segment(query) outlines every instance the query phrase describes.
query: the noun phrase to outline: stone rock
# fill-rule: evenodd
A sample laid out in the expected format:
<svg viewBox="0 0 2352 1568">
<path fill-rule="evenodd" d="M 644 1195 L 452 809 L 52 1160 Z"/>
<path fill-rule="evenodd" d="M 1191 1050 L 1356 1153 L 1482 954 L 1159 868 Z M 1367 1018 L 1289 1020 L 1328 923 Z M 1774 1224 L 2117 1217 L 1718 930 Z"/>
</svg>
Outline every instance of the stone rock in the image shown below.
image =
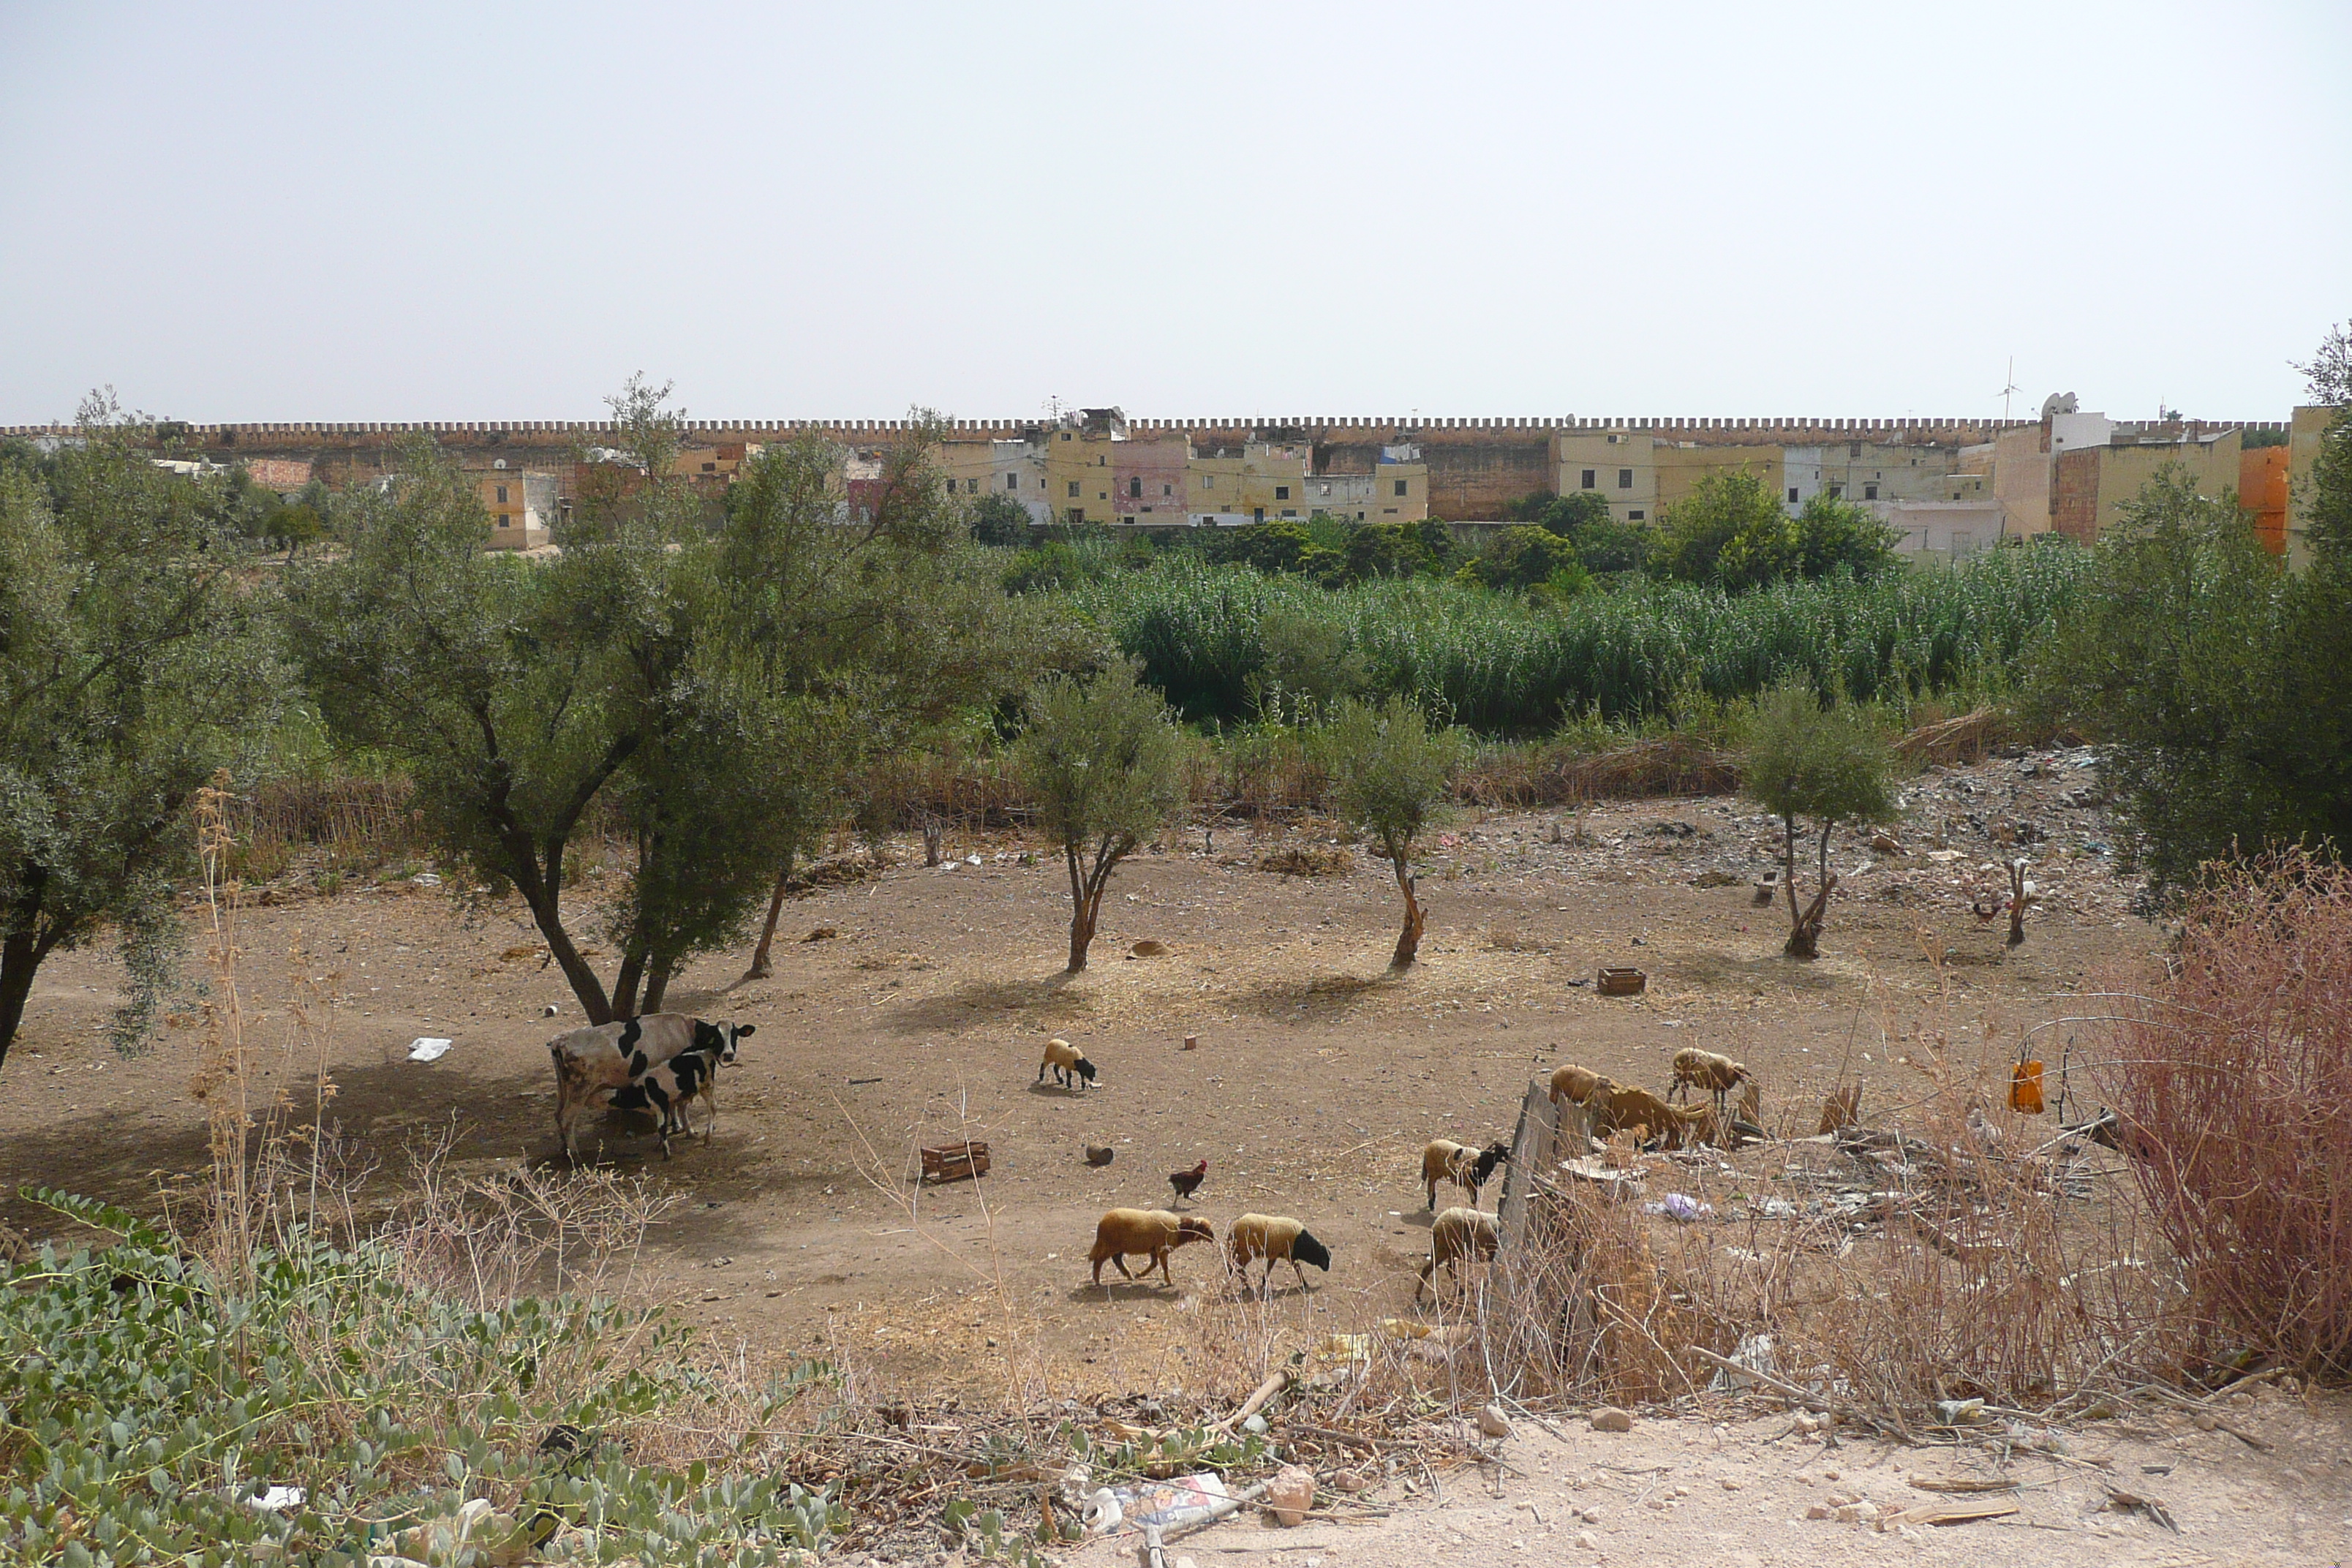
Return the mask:
<svg viewBox="0 0 2352 1568">
<path fill-rule="evenodd" d="M 1825 1503 L 1815 1503 L 1808 1506 L 1803 1516 L 1808 1521 L 1825 1521 L 1832 1518 L 1832 1510 Z"/>
<path fill-rule="evenodd" d="M 1482 1434 L 1490 1438 L 1507 1438 L 1512 1434 L 1512 1427 L 1497 1405 L 1489 1403 L 1479 1410 L 1476 1423 Z"/>
<path fill-rule="evenodd" d="M 1601 1548 L 1598 1540 L 1589 1531 L 1580 1532 L 1574 1539 L 1573 1544 L 1578 1549 L 1590 1552 L 1599 1552 Z"/>
<path fill-rule="evenodd" d="M 1351 1493 L 1359 1493 L 1369 1489 L 1374 1483 L 1370 1477 L 1356 1471 L 1341 1471 L 1332 1477 L 1332 1484 L 1338 1489 Z"/>
<path fill-rule="evenodd" d="M 1742 1489 L 1743 1482 L 1735 1477 L 1723 1477 L 1720 1482 L 1722 1489 L 1727 1491 L 1736 1491 Z"/>
<path fill-rule="evenodd" d="M 1604 1406 L 1594 1409 L 1591 1416 L 1591 1430 L 1602 1432 L 1626 1433 L 1631 1431 L 1633 1418 L 1627 1411 L 1612 1406 Z"/>
<path fill-rule="evenodd" d="M 1302 1523 L 1316 1497 L 1315 1480 L 1311 1472 L 1295 1465 L 1284 1467 L 1270 1481 L 1264 1496 L 1266 1506 L 1272 1510 L 1277 1523 L 1286 1528 Z"/>
</svg>

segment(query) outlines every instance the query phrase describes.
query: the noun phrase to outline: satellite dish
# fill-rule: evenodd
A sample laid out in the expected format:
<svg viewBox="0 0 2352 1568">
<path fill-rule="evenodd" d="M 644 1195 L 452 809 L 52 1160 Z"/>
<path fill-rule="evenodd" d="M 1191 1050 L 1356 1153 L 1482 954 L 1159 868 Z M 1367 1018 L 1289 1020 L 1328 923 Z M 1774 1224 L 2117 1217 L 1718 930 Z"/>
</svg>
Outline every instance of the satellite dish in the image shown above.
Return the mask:
<svg viewBox="0 0 2352 1568">
<path fill-rule="evenodd" d="M 2045 421 L 2057 414 L 2071 414 L 2078 412 L 2079 407 L 2077 396 L 2073 392 L 2062 395 L 2053 394 L 2044 400 L 2041 411 L 2041 417 Z"/>
</svg>

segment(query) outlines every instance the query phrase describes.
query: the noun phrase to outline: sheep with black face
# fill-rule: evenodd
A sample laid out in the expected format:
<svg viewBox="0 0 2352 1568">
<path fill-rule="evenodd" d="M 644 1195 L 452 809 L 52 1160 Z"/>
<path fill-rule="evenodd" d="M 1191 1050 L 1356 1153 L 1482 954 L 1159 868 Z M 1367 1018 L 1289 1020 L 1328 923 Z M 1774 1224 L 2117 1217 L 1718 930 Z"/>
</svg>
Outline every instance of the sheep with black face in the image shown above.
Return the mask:
<svg viewBox="0 0 2352 1568">
<path fill-rule="evenodd" d="M 1066 1040 L 1056 1037 L 1047 1041 L 1035 1079 L 1042 1083 L 1048 1069 L 1052 1069 L 1059 1087 L 1084 1089 L 1092 1085 L 1097 1077 L 1097 1069 L 1094 1064 Z"/>
</svg>

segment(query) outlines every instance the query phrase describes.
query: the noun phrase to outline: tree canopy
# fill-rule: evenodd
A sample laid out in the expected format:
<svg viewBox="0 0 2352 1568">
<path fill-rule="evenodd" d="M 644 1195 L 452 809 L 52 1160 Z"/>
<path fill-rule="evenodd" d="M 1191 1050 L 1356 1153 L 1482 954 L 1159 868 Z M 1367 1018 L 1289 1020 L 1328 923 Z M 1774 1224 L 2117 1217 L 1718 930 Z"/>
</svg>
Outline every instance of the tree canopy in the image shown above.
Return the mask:
<svg viewBox="0 0 2352 1568">
<path fill-rule="evenodd" d="M 1134 665 L 1118 659 L 1089 679 L 1051 675 L 1030 695 L 1027 727 L 1014 746 L 1014 763 L 1035 804 L 1038 826 L 1064 855 L 1074 901 L 1067 969 L 1072 973 L 1085 969 L 1107 882 L 1116 868 L 1173 816 L 1187 798 L 1185 766 L 1192 747 L 1158 692 L 1139 683 Z"/>
<path fill-rule="evenodd" d="M 1454 728 L 1433 728 L 1419 707 L 1398 697 L 1378 706 L 1354 700 L 1342 703 L 1317 741 L 1321 761 L 1332 779 L 1335 813 L 1373 842 L 1390 863 L 1405 905 L 1404 921 L 1391 966 L 1401 970 L 1413 963 L 1427 919 L 1410 865 L 1421 835 L 1436 820 L 1448 795 L 1452 780 L 1468 753 L 1467 737 Z"/>
<path fill-rule="evenodd" d="M 1852 703 L 1824 704 L 1811 684 L 1800 681 L 1784 685 L 1760 696 L 1749 726 L 1740 763 L 1743 793 L 1783 819 L 1782 868 L 1791 932 L 1784 950 L 1789 956 L 1813 959 L 1827 900 L 1836 882 L 1828 867 L 1828 844 L 1836 824 L 1886 816 L 1894 809 L 1890 749 L 1869 714 Z M 1795 851 L 1801 819 L 1812 818 L 1820 829 L 1817 891 L 1811 905 L 1800 907 L 1795 882 Z"/>
<path fill-rule="evenodd" d="M 83 408 L 79 436 L 44 458 L 20 447 L 0 455 L 0 1061 L 16 1035 L 37 969 L 57 950 L 79 946 L 109 924 L 120 926 L 131 999 L 114 1025 L 117 1044 L 127 1048 L 145 1033 L 180 941 L 171 882 L 190 862 L 194 840 L 183 809 L 196 789 L 258 745 L 273 722 L 282 686 L 261 598 L 238 582 L 240 532 L 229 521 L 225 480 L 170 474 L 148 458 L 152 430 L 96 399 Z"/>
<path fill-rule="evenodd" d="M 429 447 L 409 449 L 397 483 L 349 507 L 347 555 L 297 570 L 289 588 L 291 618 L 310 688 L 341 738 L 397 755 L 410 771 L 427 830 L 488 889 L 520 893 L 592 1022 L 653 1010 L 686 959 L 735 940 L 783 863 L 809 837 L 810 803 L 865 744 L 925 715 L 992 698 L 1035 645 L 1006 635 L 1013 606 L 955 548 L 963 530 L 929 462 L 932 427 L 920 420 L 887 458 L 863 521 L 847 520 L 840 453 L 814 437 L 772 447 L 749 462 L 718 517 L 672 469 L 680 420 L 659 390 L 635 382 L 614 402 L 629 462 L 586 488 L 578 516 L 557 529 L 558 556 L 531 561 L 482 552 L 488 523 L 472 487 Z M 599 916 L 621 959 L 609 986 L 588 962 L 562 910 L 569 847 L 593 810 L 634 846 L 634 859 Z"/>
</svg>

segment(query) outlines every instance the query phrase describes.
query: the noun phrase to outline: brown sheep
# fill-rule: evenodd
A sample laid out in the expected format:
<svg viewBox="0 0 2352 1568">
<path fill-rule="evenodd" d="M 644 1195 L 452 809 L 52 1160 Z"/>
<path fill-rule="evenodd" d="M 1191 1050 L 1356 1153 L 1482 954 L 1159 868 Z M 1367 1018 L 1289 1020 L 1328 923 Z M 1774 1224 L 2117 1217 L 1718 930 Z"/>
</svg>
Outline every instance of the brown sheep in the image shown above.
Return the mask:
<svg viewBox="0 0 2352 1568">
<path fill-rule="evenodd" d="M 1498 1141 L 1483 1150 L 1438 1138 L 1423 1147 L 1421 1175 L 1425 1186 L 1425 1206 L 1433 1211 L 1437 1184 L 1449 1181 L 1468 1189 L 1475 1205 L 1479 1189 L 1491 1176 L 1496 1165 L 1508 1159 L 1508 1146 Z"/>
<path fill-rule="evenodd" d="M 1556 1107 L 1563 1101 L 1585 1103 L 1595 1090 L 1611 1082 L 1602 1076 L 1574 1065 L 1564 1065 L 1556 1068 L 1550 1078 L 1549 1097 Z"/>
<path fill-rule="evenodd" d="M 1300 1263 L 1312 1264 L 1328 1273 L 1331 1253 L 1295 1218 L 1245 1213 L 1234 1221 L 1228 1234 L 1229 1260 L 1245 1286 L 1248 1263 L 1259 1258 L 1265 1260 L 1265 1273 L 1260 1287 L 1262 1292 L 1270 1279 L 1272 1266 L 1277 1259 L 1291 1262 L 1303 1292 L 1308 1288 Z"/>
<path fill-rule="evenodd" d="M 1612 1131 L 1639 1129 L 1637 1135 L 1643 1142 L 1657 1139 L 1659 1146 L 1672 1151 L 1690 1141 L 1694 1124 L 1712 1115 L 1708 1108 L 1697 1106 L 1682 1110 L 1639 1087 L 1620 1087 L 1610 1099 L 1607 1121 Z"/>
<path fill-rule="evenodd" d="M 1208 1220 L 1195 1216 L 1181 1216 L 1169 1211 L 1118 1208 L 1105 1213 L 1098 1222 L 1097 1235 L 1089 1258 L 1093 1270 L 1093 1282 L 1099 1285 L 1102 1263 L 1112 1261 L 1125 1279 L 1136 1279 L 1124 1263 L 1124 1256 L 1141 1255 L 1150 1258 L 1142 1278 L 1147 1279 L 1155 1266 L 1171 1287 L 1172 1276 L 1169 1270 L 1169 1253 L 1193 1241 L 1214 1241 L 1213 1228 Z"/>
<path fill-rule="evenodd" d="M 1673 1079 L 1668 1098 L 1685 1095 L 1694 1085 L 1712 1094 L 1718 1116 L 1725 1110 L 1725 1097 L 1733 1089 L 1752 1080 L 1748 1067 L 1717 1054 L 1693 1047 L 1677 1050 L 1673 1057 Z"/>
<path fill-rule="evenodd" d="M 1500 1242 L 1496 1216 L 1477 1209 L 1456 1206 L 1439 1214 L 1432 1227 L 1430 1258 L 1420 1271 L 1414 1300 L 1418 1302 L 1423 1289 L 1430 1286 L 1434 1270 L 1444 1267 L 1459 1279 L 1461 1261 L 1466 1258 L 1474 1261 L 1494 1258 Z"/>
</svg>

